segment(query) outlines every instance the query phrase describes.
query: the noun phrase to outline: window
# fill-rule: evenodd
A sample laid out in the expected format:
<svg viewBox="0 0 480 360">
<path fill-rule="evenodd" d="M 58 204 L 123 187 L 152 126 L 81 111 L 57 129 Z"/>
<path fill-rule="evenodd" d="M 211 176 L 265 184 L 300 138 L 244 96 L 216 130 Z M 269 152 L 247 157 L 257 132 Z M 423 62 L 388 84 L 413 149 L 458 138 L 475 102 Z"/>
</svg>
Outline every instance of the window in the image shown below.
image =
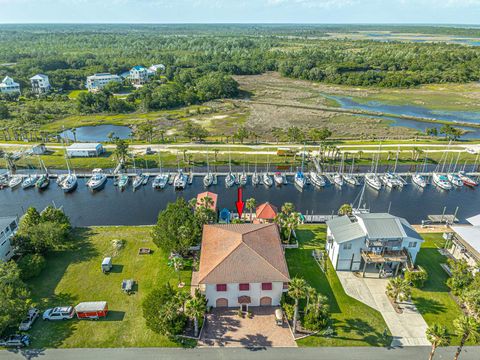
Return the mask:
<svg viewBox="0 0 480 360">
<path fill-rule="evenodd" d="M 288 290 L 289 286 L 289 283 L 288 282 L 284 282 L 283 284 L 283 288 L 284 290 Z"/>
<path fill-rule="evenodd" d="M 417 242 L 409 242 L 408 247 L 411 248 L 415 248 L 417 244 Z"/>
<path fill-rule="evenodd" d="M 244 284 L 239 284 L 239 290 L 242 291 L 249 291 L 249 284 L 247 283 L 242 283 Z"/>
<path fill-rule="evenodd" d="M 352 246 L 352 245 L 351 243 L 347 243 L 343 245 L 343 249 L 346 250 L 351 250 Z"/>
<path fill-rule="evenodd" d="M 217 284 L 216 287 L 217 292 L 223 292 L 227 291 L 227 285 L 225 284 Z"/>
<path fill-rule="evenodd" d="M 272 290 L 272 283 L 262 283 L 262 290 Z"/>
</svg>

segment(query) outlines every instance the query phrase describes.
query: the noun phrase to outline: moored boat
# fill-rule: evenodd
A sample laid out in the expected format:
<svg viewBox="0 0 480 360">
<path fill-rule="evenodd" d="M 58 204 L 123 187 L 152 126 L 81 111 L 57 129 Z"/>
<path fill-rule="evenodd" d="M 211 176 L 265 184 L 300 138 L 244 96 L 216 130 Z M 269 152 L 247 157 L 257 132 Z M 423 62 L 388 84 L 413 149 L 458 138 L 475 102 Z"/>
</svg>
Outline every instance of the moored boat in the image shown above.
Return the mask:
<svg viewBox="0 0 480 360">
<path fill-rule="evenodd" d="M 382 184 L 378 176 L 374 173 L 367 173 L 365 176 L 365 182 L 372 188 L 376 190 L 380 190 L 382 186 Z"/>
<path fill-rule="evenodd" d="M 305 187 L 306 183 L 306 179 L 302 171 L 298 170 L 295 175 L 294 178 L 294 183 L 301 189 L 303 189 Z"/>
<path fill-rule="evenodd" d="M 134 178 L 132 185 L 133 191 L 136 191 L 139 187 L 143 185 L 144 178 L 142 174 L 137 174 Z"/>
<path fill-rule="evenodd" d="M 235 175 L 231 172 L 229 172 L 226 177 L 225 180 L 225 184 L 227 188 L 229 188 L 235 185 L 236 179 Z"/>
<path fill-rule="evenodd" d="M 39 190 L 44 190 L 49 186 L 50 182 L 49 175 L 47 174 L 42 174 L 38 179 L 35 184 L 35 187 Z"/>
<path fill-rule="evenodd" d="M 274 177 L 274 181 L 277 186 L 279 186 L 283 185 L 284 181 L 284 180 L 283 176 L 281 172 L 275 172 Z"/>
<path fill-rule="evenodd" d="M 432 176 L 432 180 L 435 185 L 442 189 L 446 190 L 450 190 L 452 189 L 452 185 L 449 181 L 447 177 L 447 176 L 434 172 Z"/>
<path fill-rule="evenodd" d="M 129 181 L 129 177 L 127 174 L 123 174 L 119 176 L 118 179 L 117 185 L 118 187 L 121 191 L 125 190 L 128 185 Z"/>
<path fill-rule="evenodd" d="M 422 188 L 424 188 L 427 186 L 427 182 L 424 176 L 420 174 L 414 174 L 412 177 L 412 182 L 418 186 Z"/>
<path fill-rule="evenodd" d="M 455 173 L 449 173 L 447 176 L 448 179 L 452 185 L 459 187 L 463 186 L 463 182 L 461 178 Z"/>
<path fill-rule="evenodd" d="M 98 168 L 92 171 L 92 177 L 88 180 L 86 184 L 89 189 L 92 190 L 100 190 L 107 180 L 107 176 L 104 174 L 102 169 Z"/>
<path fill-rule="evenodd" d="M 270 176 L 267 171 L 266 173 L 264 173 L 262 177 L 262 181 L 265 186 L 270 187 L 273 185 L 273 181 L 271 176 Z"/>
<path fill-rule="evenodd" d="M 326 184 L 325 179 L 315 171 L 310 171 L 309 176 L 310 176 L 310 180 L 313 185 L 317 187 L 324 187 Z"/>
<path fill-rule="evenodd" d="M 23 189 L 26 189 L 35 186 L 36 181 L 38 180 L 38 176 L 36 175 L 30 175 L 23 180 L 22 185 L 21 185 Z"/>
<path fill-rule="evenodd" d="M 260 175 L 256 172 L 254 172 L 252 176 L 252 185 L 256 186 L 260 184 Z"/>
<path fill-rule="evenodd" d="M 344 184 L 344 182 L 342 174 L 338 173 L 335 173 L 333 176 L 333 180 L 335 185 L 342 187 Z"/>
<path fill-rule="evenodd" d="M 356 176 L 350 174 L 346 174 L 342 176 L 344 180 L 347 184 L 356 186 L 360 185 L 360 183 L 357 178 Z"/>
<path fill-rule="evenodd" d="M 23 179 L 21 175 L 13 175 L 9 180 L 8 186 L 12 189 L 13 189 L 20 185 L 21 184 Z"/>
<path fill-rule="evenodd" d="M 239 184 L 240 186 L 244 186 L 246 185 L 248 181 L 248 177 L 246 173 L 244 172 L 239 175 Z"/>
<path fill-rule="evenodd" d="M 163 189 L 168 184 L 168 180 L 169 178 L 168 174 L 163 173 L 158 175 L 153 179 L 152 186 L 154 189 Z"/>
<path fill-rule="evenodd" d="M 179 170 L 174 179 L 174 188 L 177 190 L 182 190 L 186 188 L 188 178 L 187 175 L 184 174 L 182 170 Z"/>
<path fill-rule="evenodd" d="M 458 176 L 466 186 L 477 186 L 478 184 L 478 182 L 473 179 L 465 174 L 463 171 L 460 171 L 458 174 Z"/>
<path fill-rule="evenodd" d="M 209 172 L 204 176 L 203 181 L 204 187 L 208 187 L 212 185 L 214 180 L 214 177 L 212 173 L 210 172 Z"/>
<path fill-rule="evenodd" d="M 68 193 L 73 191 L 77 188 L 78 184 L 77 177 L 75 174 L 68 174 L 64 180 L 62 181 L 61 186 L 62 190 L 66 193 Z"/>
</svg>

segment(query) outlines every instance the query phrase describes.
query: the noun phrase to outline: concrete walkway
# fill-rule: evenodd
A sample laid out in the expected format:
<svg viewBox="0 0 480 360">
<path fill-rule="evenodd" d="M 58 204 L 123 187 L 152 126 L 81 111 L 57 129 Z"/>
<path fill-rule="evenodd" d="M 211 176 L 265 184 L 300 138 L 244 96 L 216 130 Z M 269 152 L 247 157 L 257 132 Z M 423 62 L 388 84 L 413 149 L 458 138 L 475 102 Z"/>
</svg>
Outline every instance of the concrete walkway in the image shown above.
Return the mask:
<svg viewBox="0 0 480 360">
<path fill-rule="evenodd" d="M 412 302 L 400 303 L 403 310 L 402 315 L 396 312 L 386 294 L 386 285 L 389 280 L 383 279 L 379 279 L 377 274 L 363 278 L 355 276 L 353 272 L 339 272 L 337 274 L 347 294 L 352 297 L 379 311 L 382 315 L 394 338 L 391 345 L 395 347 L 400 346 L 417 346 L 430 344 L 425 335 L 427 324 Z"/>
</svg>

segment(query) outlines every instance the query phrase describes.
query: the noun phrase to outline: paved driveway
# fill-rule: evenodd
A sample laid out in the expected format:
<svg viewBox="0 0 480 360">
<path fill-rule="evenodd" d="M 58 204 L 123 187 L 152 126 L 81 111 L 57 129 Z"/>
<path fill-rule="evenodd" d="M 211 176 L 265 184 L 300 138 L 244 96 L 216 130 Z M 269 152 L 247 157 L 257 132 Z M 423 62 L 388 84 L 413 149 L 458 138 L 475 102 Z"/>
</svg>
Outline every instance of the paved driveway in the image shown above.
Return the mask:
<svg viewBox="0 0 480 360">
<path fill-rule="evenodd" d="M 199 346 L 236 347 L 296 347 L 296 344 L 287 325 L 279 326 L 275 324 L 274 307 L 250 307 L 254 315 L 252 319 L 245 317 L 240 319 L 237 315 L 237 309 L 213 309 L 211 313 L 207 315 L 207 322 L 203 331 Z"/>
<path fill-rule="evenodd" d="M 392 346 L 409 346 L 430 345 L 425 335 L 427 324 L 412 302 L 402 303 L 403 313 L 399 314 L 395 311 L 386 294 L 386 285 L 388 280 L 378 278 L 378 274 L 368 277 L 363 278 L 355 276 L 353 272 L 339 271 L 337 273 L 346 293 L 350 296 L 364 303 L 377 310 L 381 313 L 393 336 Z"/>
</svg>

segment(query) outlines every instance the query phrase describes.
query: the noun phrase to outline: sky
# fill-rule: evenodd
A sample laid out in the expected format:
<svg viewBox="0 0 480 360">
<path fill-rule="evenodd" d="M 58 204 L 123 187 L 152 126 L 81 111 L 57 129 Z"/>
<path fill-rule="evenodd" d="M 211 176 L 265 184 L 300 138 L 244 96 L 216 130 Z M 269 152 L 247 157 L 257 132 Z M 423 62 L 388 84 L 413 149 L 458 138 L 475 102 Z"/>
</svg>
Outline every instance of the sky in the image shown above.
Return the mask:
<svg viewBox="0 0 480 360">
<path fill-rule="evenodd" d="M 480 0 L 0 0 L 0 23 L 210 23 L 381 23 L 480 24 Z"/>
</svg>

